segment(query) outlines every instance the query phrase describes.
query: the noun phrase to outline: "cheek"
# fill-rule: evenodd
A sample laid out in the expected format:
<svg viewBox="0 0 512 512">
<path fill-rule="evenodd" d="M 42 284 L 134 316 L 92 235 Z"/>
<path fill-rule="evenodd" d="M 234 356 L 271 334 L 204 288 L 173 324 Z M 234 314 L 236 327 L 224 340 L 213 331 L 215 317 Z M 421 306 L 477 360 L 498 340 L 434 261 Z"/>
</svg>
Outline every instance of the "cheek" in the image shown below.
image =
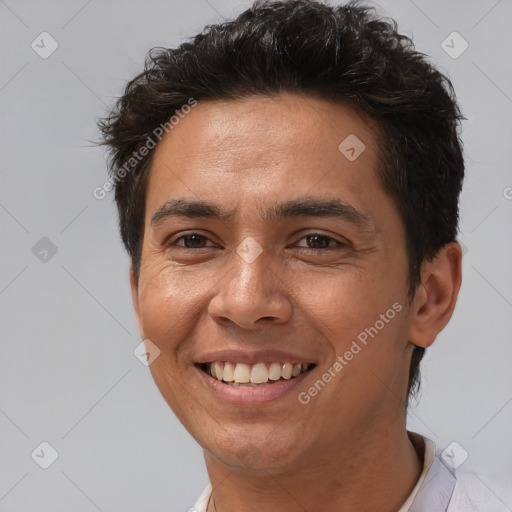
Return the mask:
<svg viewBox="0 0 512 512">
<path fill-rule="evenodd" d="M 373 397 L 379 397 L 386 388 L 381 382 L 391 382 L 399 368 L 399 364 L 405 344 L 406 320 L 405 286 L 400 280 L 384 278 L 381 274 L 361 270 L 338 274 L 336 278 L 315 279 L 311 277 L 302 276 L 301 280 L 309 291 L 302 294 L 304 313 L 309 316 L 316 328 L 322 335 L 324 346 L 329 353 L 327 365 L 334 365 L 337 360 L 341 364 L 333 371 L 336 375 L 328 393 L 332 395 L 326 403 L 330 402 L 364 408 Z"/>
<path fill-rule="evenodd" d="M 326 275 L 307 273 L 299 277 L 300 286 L 295 295 L 300 298 L 297 305 L 301 311 L 325 336 L 336 351 L 344 351 L 346 345 L 351 343 L 364 329 L 374 325 L 381 315 L 391 308 L 396 301 L 400 302 L 404 291 L 395 283 L 391 286 L 374 273 L 365 269 L 352 269 L 345 271 L 339 269 L 333 274 Z"/>
<path fill-rule="evenodd" d="M 204 287 L 199 279 L 189 278 L 181 272 L 174 271 L 170 269 L 164 269 L 157 272 L 146 272 L 141 275 L 139 289 L 139 306 L 144 336 L 150 339 L 163 351 L 170 351 L 174 349 L 184 334 L 197 319 L 199 312 L 198 306 Z"/>
</svg>

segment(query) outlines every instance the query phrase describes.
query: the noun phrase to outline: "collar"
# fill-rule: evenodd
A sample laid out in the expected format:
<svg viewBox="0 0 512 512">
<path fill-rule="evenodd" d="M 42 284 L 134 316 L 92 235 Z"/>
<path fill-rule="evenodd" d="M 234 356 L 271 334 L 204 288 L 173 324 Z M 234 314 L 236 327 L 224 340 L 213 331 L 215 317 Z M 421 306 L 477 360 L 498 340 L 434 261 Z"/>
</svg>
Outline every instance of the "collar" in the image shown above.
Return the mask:
<svg viewBox="0 0 512 512">
<path fill-rule="evenodd" d="M 447 512 L 455 487 L 456 479 L 451 469 L 444 464 L 436 452 L 436 445 L 432 440 L 413 432 L 408 431 L 408 436 L 423 462 L 423 470 L 413 490 L 398 512 Z"/>
</svg>

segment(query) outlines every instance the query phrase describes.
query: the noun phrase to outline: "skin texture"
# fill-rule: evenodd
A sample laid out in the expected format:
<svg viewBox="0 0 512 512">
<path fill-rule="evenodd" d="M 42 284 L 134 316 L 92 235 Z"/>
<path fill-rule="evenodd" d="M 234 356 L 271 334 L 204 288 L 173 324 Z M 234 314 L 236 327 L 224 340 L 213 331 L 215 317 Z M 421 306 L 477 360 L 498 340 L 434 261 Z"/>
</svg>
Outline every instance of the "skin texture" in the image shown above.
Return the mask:
<svg viewBox="0 0 512 512">
<path fill-rule="evenodd" d="M 279 510 L 283 512 L 322 510 L 384 512 L 398 510 L 412 490 L 420 474 L 422 462 L 407 435 L 405 405 L 408 370 L 413 344 L 429 347 L 452 315 L 461 281 L 461 249 L 455 242 L 446 246 L 433 261 L 423 264 L 422 281 L 412 302 L 408 297 L 408 269 L 404 228 L 396 208 L 376 178 L 377 155 L 375 127 L 345 106 L 310 97 L 286 94 L 272 98 L 255 96 L 241 100 L 200 102 L 157 146 L 149 175 L 141 269 L 138 283 L 131 274 L 132 295 L 141 337 L 152 341 L 162 353 L 149 367 L 161 393 L 182 423 L 203 448 L 213 493 L 208 512 Z M 290 351 L 317 365 L 295 391 L 267 404 L 236 406 L 218 400 L 199 377 L 195 362 L 208 351 L 239 348 L 248 350 L 275 349 Z M 268 223 L 261 214 L 276 203 L 300 198 L 338 199 L 362 212 L 371 221 L 366 228 L 346 220 L 302 215 Z M 306 405 L 297 401 L 298 392 L 307 390 L 346 351 L 361 332 L 371 326 L 397 302 L 403 309 Z M 166 217 L 153 227 L 150 219 L 165 202 L 173 199 L 206 200 L 234 213 L 230 219 Z M 337 148 L 349 134 L 355 134 L 365 145 L 364 153 L 351 162 Z M 253 237 L 264 250 L 254 262 L 248 264 L 235 250 L 248 237 Z M 193 232 L 203 236 L 196 245 L 179 236 Z M 316 244 L 305 237 L 316 233 L 326 237 Z"/>
</svg>

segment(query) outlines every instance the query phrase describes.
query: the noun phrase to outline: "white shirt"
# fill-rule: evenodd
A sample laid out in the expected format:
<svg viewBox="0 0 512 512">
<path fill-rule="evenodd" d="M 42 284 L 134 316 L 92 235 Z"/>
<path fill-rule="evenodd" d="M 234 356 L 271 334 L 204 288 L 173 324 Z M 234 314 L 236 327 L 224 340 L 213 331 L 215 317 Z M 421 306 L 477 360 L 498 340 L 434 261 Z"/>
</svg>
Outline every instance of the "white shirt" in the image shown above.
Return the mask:
<svg viewBox="0 0 512 512">
<path fill-rule="evenodd" d="M 473 477 L 471 473 L 453 469 L 443 461 L 433 441 L 413 432 L 408 433 L 417 450 L 424 442 L 424 460 L 422 472 L 414 488 L 406 501 L 397 512 L 510 512 L 509 508 L 503 503 L 477 477 Z M 188 512 L 206 512 L 212 488 L 209 483 L 199 497 L 194 506 Z"/>
</svg>

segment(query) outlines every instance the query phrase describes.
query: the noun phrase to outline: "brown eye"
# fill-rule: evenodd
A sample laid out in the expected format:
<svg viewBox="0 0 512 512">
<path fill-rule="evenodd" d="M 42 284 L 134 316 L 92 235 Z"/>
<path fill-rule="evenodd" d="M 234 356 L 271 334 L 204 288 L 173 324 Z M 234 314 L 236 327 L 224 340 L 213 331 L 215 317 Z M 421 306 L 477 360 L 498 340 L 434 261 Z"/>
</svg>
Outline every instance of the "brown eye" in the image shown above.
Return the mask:
<svg viewBox="0 0 512 512">
<path fill-rule="evenodd" d="M 188 236 L 184 237 L 185 246 L 191 248 L 203 247 L 204 245 L 205 239 L 206 238 L 199 235 L 186 235 Z"/>
<path fill-rule="evenodd" d="M 329 247 L 329 242 L 334 240 L 326 236 L 318 235 L 314 234 L 316 235 L 310 235 L 306 236 L 308 246 L 311 248 L 315 248 L 316 249 L 321 248 L 325 248 Z"/>
<path fill-rule="evenodd" d="M 317 233 L 313 233 L 305 236 L 300 240 L 306 243 L 298 243 L 297 246 L 303 248 L 316 250 L 327 249 L 333 249 L 338 248 L 345 247 L 346 244 L 338 241 L 331 237 Z"/>
<path fill-rule="evenodd" d="M 208 238 L 202 235 L 196 233 L 192 233 L 194 234 L 183 235 L 176 239 L 168 245 L 175 245 L 186 248 L 201 248 L 205 247 L 208 240 Z M 183 241 L 183 244 L 178 242 Z"/>
</svg>

